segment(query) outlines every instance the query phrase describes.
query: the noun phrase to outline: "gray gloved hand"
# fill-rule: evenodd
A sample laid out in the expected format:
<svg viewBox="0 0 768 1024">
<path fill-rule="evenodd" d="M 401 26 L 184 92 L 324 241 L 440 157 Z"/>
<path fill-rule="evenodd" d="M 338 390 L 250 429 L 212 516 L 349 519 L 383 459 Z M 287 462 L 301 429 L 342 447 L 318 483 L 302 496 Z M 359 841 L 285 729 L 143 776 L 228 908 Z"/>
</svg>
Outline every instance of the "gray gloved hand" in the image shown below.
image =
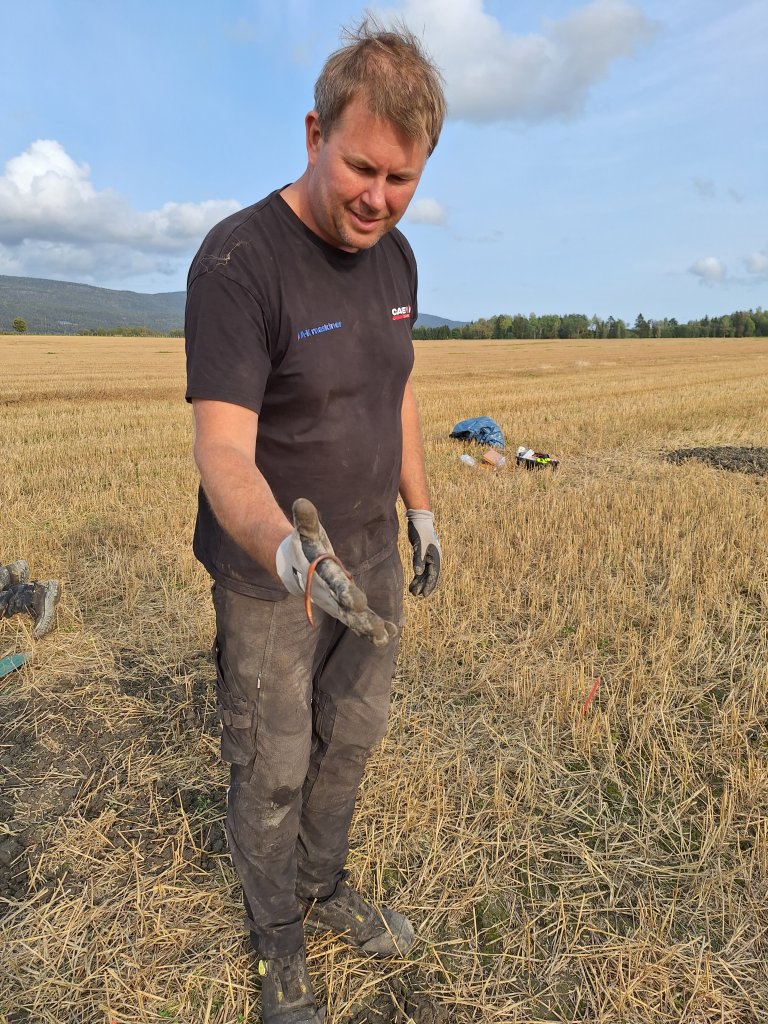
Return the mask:
<svg viewBox="0 0 768 1024">
<path fill-rule="evenodd" d="M 393 623 L 385 621 L 369 608 L 366 597 L 339 562 L 329 559 L 318 562 L 310 583 L 310 564 L 321 555 L 333 555 L 333 548 L 327 535 L 320 522 L 314 505 L 306 499 L 299 498 L 293 504 L 294 531 L 283 540 L 276 552 L 276 572 L 290 594 L 304 597 L 309 583 L 311 602 L 346 625 L 356 634 L 370 641 L 376 646 L 385 646 L 397 633 L 397 628 Z"/>
<path fill-rule="evenodd" d="M 406 513 L 408 534 L 408 538 L 413 550 L 413 565 L 414 577 L 409 586 L 410 593 L 415 596 L 427 597 L 433 592 L 439 579 L 441 562 L 441 549 L 434 528 L 434 519 L 432 511 L 408 509 Z"/>
<path fill-rule="evenodd" d="M 301 597 L 305 595 L 310 563 L 304 552 L 298 530 L 294 529 L 282 542 L 276 552 L 276 572 L 291 595 Z M 341 609 L 339 601 L 325 581 L 318 573 L 312 580 L 311 602 L 336 618 Z M 327 549 L 329 553 L 334 553 L 330 543 Z"/>
</svg>

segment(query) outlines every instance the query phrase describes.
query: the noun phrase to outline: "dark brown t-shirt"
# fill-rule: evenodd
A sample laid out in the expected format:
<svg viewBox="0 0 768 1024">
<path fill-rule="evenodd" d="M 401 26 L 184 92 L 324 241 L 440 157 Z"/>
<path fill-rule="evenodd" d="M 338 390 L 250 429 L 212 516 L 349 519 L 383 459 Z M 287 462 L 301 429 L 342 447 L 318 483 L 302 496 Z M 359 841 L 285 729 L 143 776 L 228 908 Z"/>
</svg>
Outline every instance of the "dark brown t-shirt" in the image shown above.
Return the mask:
<svg viewBox="0 0 768 1024">
<path fill-rule="evenodd" d="M 350 254 L 331 246 L 309 231 L 276 191 L 260 202 L 222 221 L 209 233 L 192 264 L 189 275 L 185 330 L 188 374 L 186 397 L 217 400 L 243 406 L 259 414 L 255 461 L 289 520 L 294 499 L 307 497 L 315 504 L 337 554 L 353 574 L 384 559 L 397 541 L 396 503 L 402 454 L 401 408 L 404 389 L 413 364 L 412 325 L 416 318 L 416 264 L 409 244 L 396 228 L 368 250 Z M 201 488 L 193 551 L 217 583 L 243 594 L 272 599 L 286 597 L 285 589 L 220 528 Z"/>
</svg>

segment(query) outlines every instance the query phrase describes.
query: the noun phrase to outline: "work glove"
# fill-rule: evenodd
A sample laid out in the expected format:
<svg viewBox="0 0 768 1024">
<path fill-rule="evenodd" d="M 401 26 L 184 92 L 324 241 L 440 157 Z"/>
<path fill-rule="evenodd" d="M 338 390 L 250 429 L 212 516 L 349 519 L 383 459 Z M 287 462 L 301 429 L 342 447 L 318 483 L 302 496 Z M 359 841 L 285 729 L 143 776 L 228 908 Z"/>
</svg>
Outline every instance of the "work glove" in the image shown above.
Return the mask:
<svg viewBox="0 0 768 1024">
<path fill-rule="evenodd" d="M 408 538 L 413 550 L 413 565 L 414 577 L 409 586 L 410 593 L 415 596 L 427 597 L 433 592 L 437 584 L 440 572 L 441 556 L 441 549 L 434 528 L 433 514 L 431 511 L 410 509 L 406 511 Z"/>
<path fill-rule="evenodd" d="M 397 633 L 397 626 L 383 619 L 370 609 L 366 596 L 356 585 L 347 571 L 335 557 L 332 545 L 319 520 L 316 508 L 305 498 L 295 500 L 292 509 L 295 529 L 280 544 L 276 553 L 276 572 L 290 594 L 304 598 L 310 622 L 314 625 L 310 602 L 343 623 L 355 633 L 377 646 L 385 646 Z M 318 556 L 331 556 L 317 562 Z M 309 600 L 306 594 L 309 586 Z"/>
</svg>

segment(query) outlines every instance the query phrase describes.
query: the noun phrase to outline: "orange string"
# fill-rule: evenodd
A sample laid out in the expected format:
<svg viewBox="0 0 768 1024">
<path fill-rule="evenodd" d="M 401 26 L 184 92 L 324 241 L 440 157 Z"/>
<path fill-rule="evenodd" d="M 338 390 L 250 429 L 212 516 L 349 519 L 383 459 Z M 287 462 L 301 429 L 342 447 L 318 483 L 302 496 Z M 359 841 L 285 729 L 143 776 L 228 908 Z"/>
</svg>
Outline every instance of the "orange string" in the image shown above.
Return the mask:
<svg viewBox="0 0 768 1024">
<path fill-rule="evenodd" d="M 583 707 L 581 717 L 584 717 L 596 693 L 601 681 L 601 676 L 598 676 L 595 681 L 593 686 Z"/>
</svg>

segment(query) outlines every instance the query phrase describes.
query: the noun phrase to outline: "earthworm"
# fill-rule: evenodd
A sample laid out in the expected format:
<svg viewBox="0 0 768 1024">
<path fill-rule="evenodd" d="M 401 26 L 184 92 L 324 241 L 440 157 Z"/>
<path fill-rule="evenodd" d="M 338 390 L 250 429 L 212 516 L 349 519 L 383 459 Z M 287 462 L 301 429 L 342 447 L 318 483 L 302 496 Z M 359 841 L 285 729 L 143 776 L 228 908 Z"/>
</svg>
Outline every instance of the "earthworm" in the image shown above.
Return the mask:
<svg viewBox="0 0 768 1024">
<path fill-rule="evenodd" d="M 305 594 L 305 610 L 309 621 L 314 629 L 315 625 L 313 618 L 311 603 L 311 587 L 317 565 L 325 560 L 332 560 L 343 572 L 350 581 L 354 578 L 347 570 L 339 558 L 330 553 L 321 553 L 310 563 L 307 575 Z"/>
</svg>

